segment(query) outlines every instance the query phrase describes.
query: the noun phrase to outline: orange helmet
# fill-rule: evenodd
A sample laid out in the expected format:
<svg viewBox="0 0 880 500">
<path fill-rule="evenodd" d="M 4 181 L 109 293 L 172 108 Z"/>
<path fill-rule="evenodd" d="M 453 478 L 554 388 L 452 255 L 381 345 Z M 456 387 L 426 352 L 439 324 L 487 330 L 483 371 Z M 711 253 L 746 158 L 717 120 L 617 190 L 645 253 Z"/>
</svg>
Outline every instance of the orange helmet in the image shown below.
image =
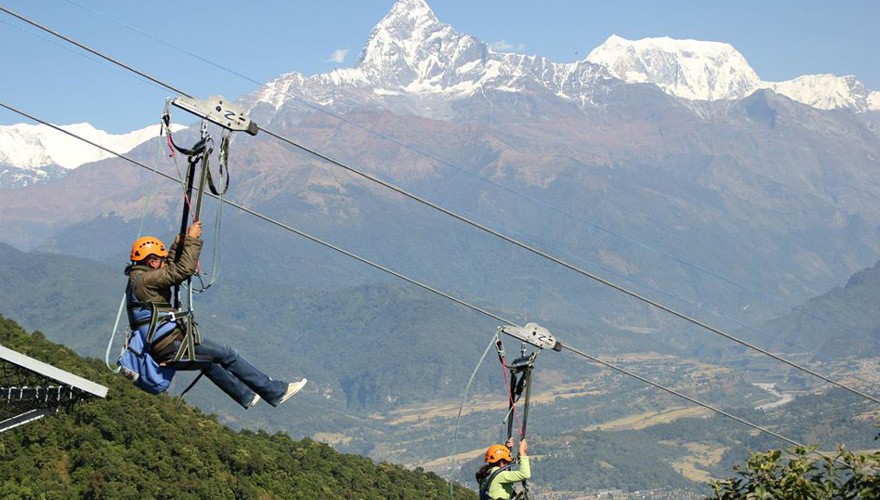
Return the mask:
<svg viewBox="0 0 880 500">
<path fill-rule="evenodd" d="M 132 246 L 131 255 L 131 260 L 137 262 L 142 260 L 151 255 L 155 255 L 162 258 L 166 257 L 169 253 L 163 243 L 157 238 L 150 236 L 145 236 L 136 240 Z"/>
<path fill-rule="evenodd" d="M 509 449 L 505 446 L 501 444 L 496 444 L 489 447 L 486 451 L 485 457 L 485 461 L 490 464 L 495 463 L 502 459 L 512 463 L 512 457 Z"/>
</svg>

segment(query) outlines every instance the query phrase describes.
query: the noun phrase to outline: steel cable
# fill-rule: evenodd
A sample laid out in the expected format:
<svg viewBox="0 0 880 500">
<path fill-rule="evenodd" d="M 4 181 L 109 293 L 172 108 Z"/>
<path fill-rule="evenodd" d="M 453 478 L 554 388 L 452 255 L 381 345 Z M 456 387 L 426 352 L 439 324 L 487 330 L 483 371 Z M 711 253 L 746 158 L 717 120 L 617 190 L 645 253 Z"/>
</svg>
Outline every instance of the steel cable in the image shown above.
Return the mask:
<svg viewBox="0 0 880 500">
<path fill-rule="evenodd" d="M 388 268 L 314 236 L 230 200 L 207 193 L 207 195 L 243 212 L 337 252 L 434 294 L 507 325 L 518 326 L 515 322 L 490 312 L 485 309 Z M 804 446 L 796 441 L 704 402 L 703 402 L 611 363 L 585 353 L 571 346 L 563 344 L 563 349 L 568 350 L 583 358 L 625 375 L 636 379 L 646 384 L 678 397 L 761 432 L 796 446 Z M 59 127 L 0 101 L 1 107 L 75 138 L 156 174 L 178 183 L 179 179 L 140 162 Z M 825 455 L 816 451 L 818 455 L 829 458 Z"/>
</svg>

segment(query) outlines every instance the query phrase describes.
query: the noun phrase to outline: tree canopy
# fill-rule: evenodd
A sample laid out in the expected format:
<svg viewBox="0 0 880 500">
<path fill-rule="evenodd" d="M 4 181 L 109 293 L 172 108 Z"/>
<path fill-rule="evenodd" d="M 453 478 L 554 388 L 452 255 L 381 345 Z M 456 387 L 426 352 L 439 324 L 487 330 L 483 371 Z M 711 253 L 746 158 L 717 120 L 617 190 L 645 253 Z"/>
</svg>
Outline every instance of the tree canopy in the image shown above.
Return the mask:
<svg viewBox="0 0 880 500">
<path fill-rule="evenodd" d="M 735 467 L 736 477 L 713 482 L 714 496 L 709 498 L 724 500 L 752 499 L 757 500 L 798 499 L 811 500 L 850 499 L 871 500 L 880 499 L 880 452 L 857 454 L 842 448 L 834 457 L 820 456 L 814 453 L 815 448 L 796 447 L 788 454 L 775 450 L 752 454 L 743 466 Z"/>
<path fill-rule="evenodd" d="M 114 499 L 137 498 L 247 498 L 272 499 L 357 498 L 362 499 L 449 498 L 449 484 L 435 474 L 386 463 L 377 464 L 361 456 L 340 454 L 327 445 L 306 438 L 297 442 L 285 434 L 248 431 L 235 432 L 186 403 L 177 406 L 170 396 L 151 396 L 138 390 L 123 377 L 110 373 L 99 360 L 85 360 L 66 348 L 50 343 L 38 332 L 29 336 L 15 323 L 0 316 L 0 344 L 110 387 L 107 399 L 79 403 L 54 415 L 0 434 L 0 498 L 99 498 Z M 476 498 L 476 493 L 456 485 L 455 498 Z"/>
</svg>

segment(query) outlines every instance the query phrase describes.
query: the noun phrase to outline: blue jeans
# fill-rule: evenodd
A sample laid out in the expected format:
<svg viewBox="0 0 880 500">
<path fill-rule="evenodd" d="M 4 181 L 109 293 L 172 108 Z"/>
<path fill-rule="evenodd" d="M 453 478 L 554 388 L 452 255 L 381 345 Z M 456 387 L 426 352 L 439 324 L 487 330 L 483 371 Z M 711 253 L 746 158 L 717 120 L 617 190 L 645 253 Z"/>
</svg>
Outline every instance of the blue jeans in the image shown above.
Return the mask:
<svg viewBox="0 0 880 500">
<path fill-rule="evenodd" d="M 183 361 L 167 365 L 179 370 L 202 370 L 207 378 L 211 380 L 216 386 L 246 409 L 256 393 L 267 402 L 274 405 L 282 398 L 286 391 L 288 383 L 280 380 L 274 380 L 256 368 L 236 351 L 229 346 L 212 341 L 202 336 L 200 344 L 195 346 L 196 359 L 191 361 Z M 173 343 L 175 352 L 181 346 L 179 341 Z"/>
</svg>

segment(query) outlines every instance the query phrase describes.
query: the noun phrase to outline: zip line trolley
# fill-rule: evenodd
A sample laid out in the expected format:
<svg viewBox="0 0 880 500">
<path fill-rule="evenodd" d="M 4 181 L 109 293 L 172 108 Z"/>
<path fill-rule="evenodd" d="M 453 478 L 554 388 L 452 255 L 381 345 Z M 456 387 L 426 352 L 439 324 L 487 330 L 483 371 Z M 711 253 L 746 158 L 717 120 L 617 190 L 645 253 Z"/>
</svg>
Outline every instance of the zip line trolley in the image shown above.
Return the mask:
<svg viewBox="0 0 880 500">
<path fill-rule="evenodd" d="M 500 362 L 509 373 L 510 378 L 507 384 L 509 405 L 506 419 L 507 423 L 507 439 L 512 439 L 514 421 L 517 420 L 515 406 L 524 394 L 522 409 L 522 422 L 519 426 L 520 438 L 524 438 L 526 433 L 532 375 L 537 357 L 543 348 L 550 348 L 557 352 L 562 350 L 562 344 L 545 328 L 535 323 L 528 323 L 523 327 L 508 325 L 498 327 L 495 343 Z M 506 359 L 501 333 L 522 340 L 519 357 L 508 363 Z M 535 348 L 530 354 L 526 354 L 528 344 Z"/>
<path fill-rule="evenodd" d="M 228 149 L 232 132 L 241 131 L 255 137 L 259 130 L 258 125 L 247 117 L 239 106 L 221 96 L 212 96 L 205 100 L 182 96 L 168 100 L 161 118 L 163 129 L 172 147 L 180 153 L 187 156 L 188 166 L 185 177 L 184 200 L 179 234 L 183 237 L 186 232 L 192 206 L 192 221 L 199 221 L 206 184 L 214 195 L 222 196 L 228 188 L 229 183 L 228 166 Z M 183 148 L 174 143 L 170 127 L 169 104 L 184 110 L 201 118 L 200 138 L 191 148 Z M 208 132 L 208 122 L 220 126 L 223 130 L 218 155 L 220 166 L 219 172 L 223 182 L 221 190 L 216 188 L 209 166 L 209 158 L 213 150 L 214 141 Z M 197 165 L 200 171 L 195 204 L 191 204 Z M 179 284 L 174 291 L 174 307 L 180 309 Z M 187 278 L 187 286 L 189 293 L 189 307 L 191 310 L 192 298 L 191 278 Z M 179 262 L 182 252 L 182 247 L 178 247 L 174 259 Z"/>
<path fill-rule="evenodd" d="M 509 325 L 499 326 L 496 332 L 495 343 L 497 354 L 502 365 L 509 374 L 509 380 L 505 379 L 508 395 L 508 409 L 505 419 L 507 426 L 506 432 L 507 444 L 512 441 L 515 422 L 517 424 L 520 439 L 524 439 L 526 435 L 532 377 L 537 357 L 543 348 L 549 348 L 555 351 L 561 351 L 563 346 L 547 329 L 535 323 L 528 323 L 523 327 Z M 510 336 L 521 341 L 520 356 L 510 362 L 506 360 L 502 334 Z M 526 481 L 522 481 L 523 491 L 518 494 L 517 498 L 528 499 L 528 486 Z M 516 411 L 516 405 L 522 399 L 522 421 L 520 424 Z M 527 354 L 529 344 L 534 349 Z M 516 456 L 513 462 L 518 462 L 520 456 Z M 487 484 L 492 482 L 490 478 Z"/>
</svg>

